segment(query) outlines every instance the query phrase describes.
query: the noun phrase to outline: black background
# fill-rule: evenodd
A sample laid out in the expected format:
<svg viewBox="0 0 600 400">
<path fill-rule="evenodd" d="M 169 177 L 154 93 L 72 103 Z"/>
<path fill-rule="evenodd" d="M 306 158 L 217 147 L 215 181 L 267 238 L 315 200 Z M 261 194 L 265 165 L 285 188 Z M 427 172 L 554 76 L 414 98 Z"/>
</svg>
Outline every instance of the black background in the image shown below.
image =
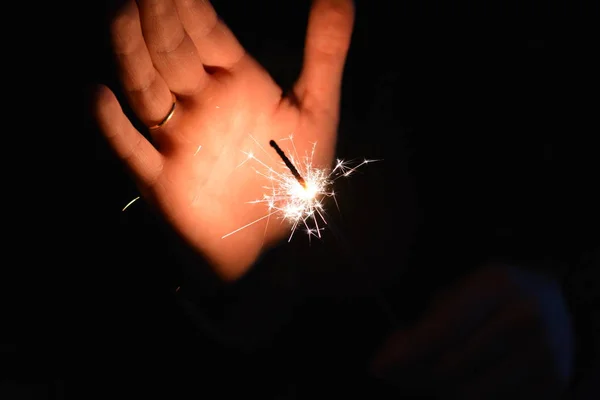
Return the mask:
<svg viewBox="0 0 600 400">
<path fill-rule="evenodd" d="M 593 41 L 599 6 L 574 2 L 357 1 L 355 30 L 345 75 L 338 152 L 340 157 L 381 159 L 340 187 L 341 213 L 333 218 L 349 242 L 343 246 L 331 235 L 310 246 L 301 238 L 282 248 L 224 298 L 253 298 L 249 303 L 268 303 L 279 294 L 294 304 L 294 318 L 273 341 L 274 351 L 240 356 L 199 335 L 176 303 L 175 287 L 185 288 L 185 270 L 174 254 L 163 227 L 141 201 L 122 214 L 121 209 L 138 192 L 108 148 L 87 113 L 87 95 L 97 81 L 115 87 L 105 20 L 112 7 L 105 1 L 57 7 L 48 17 L 48 37 L 41 32 L 36 43 L 46 67 L 35 90 L 19 91 L 26 101 L 39 103 L 53 117 L 67 98 L 75 107 L 68 113 L 84 116 L 83 125 L 46 125 L 41 118 L 23 117 L 53 146 L 41 156 L 42 164 L 34 176 L 50 177 L 39 184 L 24 166 L 27 178 L 17 179 L 28 192 L 43 193 L 44 201 L 37 200 L 26 229 L 18 217 L 14 235 L 19 243 L 16 271 L 26 273 L 9 291 L 16 317 L 5 347 L 10 371 L 23 382 L 59 382 L 47 386 L 58 393 L 67 367 L 77 367 L 96 384 L 91 391 L 121 389 L 125 383 L 110 377 L 115 371 L 143 378 L 155 373 L 163 377 L 154 384 L 169 390 L 220 388 L 223 394 L 258 392 L 269 398 L 293 384 L 314 388 L 309 372 L 342 369 L 334 360 L 344 359 L 348 375 L 357 371 L 389 327 L 360 284 L 367 279 L 383 280 L 386 296 L 406 323 L 417 317 L 436 289 L 489 258 L 521 261 L 560 271 L 578 323 L 582 353 L 590 358 L 593 333 L 591 299 L 595 294 L 586 283 L 596 280 L 598 231 L 598 126 L 597 43 Z M 290 87 L 300 68 L 309 1 L 236 2 L 223 0 L 212 3 L 248 51 L 257 58 L 283 87 Z M 349 248 L 365 261 L 358 268 L 348 264 Z M 269 286 L 273 291 L 257 296 L 252 288 Z M 155 389 L 128 383 L 133 392 Z M 220 304 L 224 299 L 205 296 L 205 302 Z M 318 368 L 309 362 L 316 353 L 321 356 Z M 259 318 L 248 325 L 270 325 Z M 178 375 L 176 383 L 166 376 Z"/>
</svg>

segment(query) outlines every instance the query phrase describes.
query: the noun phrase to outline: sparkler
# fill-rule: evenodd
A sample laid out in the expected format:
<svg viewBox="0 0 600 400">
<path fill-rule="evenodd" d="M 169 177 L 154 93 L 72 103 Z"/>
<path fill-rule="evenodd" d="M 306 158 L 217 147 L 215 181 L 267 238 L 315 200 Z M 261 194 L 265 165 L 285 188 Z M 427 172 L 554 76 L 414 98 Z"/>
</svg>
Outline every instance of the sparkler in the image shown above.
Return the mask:
<svg viewBox="0 0 600 400">
<path fill-rule="evenodd" d="M 223 236 L 223 239 L 236 233 L 264 219 L 268 219 L 272 216 L 277 216 L 291 224 L 291 231 L 288 241 L 290 241 L 298 228 L 303 226 L 309 238 L 313 236 L 321 237 L 322 225 L 328 225 L 324 204 L 325 198 L 332 198 L 339 209 L 333 186 L 338 179 L 348 177 L 364 165 L 381 160 L 364 159 L 359 161 L 345 161 L 341 159 L 337 159 L 333 167 L 329 169 L 316 167 L 313 162 L 316 147 L 316 143 L 312 143 L 312 150 L 300 158 L 293 142 L 293 136 L 288 137 L 282 140 L 290 140 L 292 153 L 289 157 L 274 140 L 270 140 L 269 144 L 277 153 L 286 169 L 278 173 L 273 166 L 269 166 L 252 152 L 243 152 L 247 157 L 238 167 L 251 160 L 257 163 L 263 170 L 252 167 L 256 173 L 268 180 L 269 185 L 263 187 L 266 191 L 262 198 L 248 203 L 255 204 L 265 204 L 267 208 L 267 214 Z M 375 290 L 375 299 L 389 322 L 394 326 L 399 326 L 398 320 L 391 306 L 387 301 L 380 290 Z M 210 322 L 202 320 L 200 324 L 203 329 L 208 329 L 212 332 L 214 328 Z M 349 263 L 360 264 L 357 257 L 348 255 Z M 255 138 L 251 137 L 264 153 L 271 157 L 266 150 Z M 345 244 L 342 236 L 332 227 L 336 237 Z M 137 197 L 124 206 L 123 211 L 141 197 Z M 350 253 L 350 246 L 345 245 L 346 250 Z M 201 149 L 200 145 L 194 155 Z M 177 286 L 176 293 L 181 289 Z"/>
<path fill-rule="evenodd" d="M 288 241 L 291 241 L 294 234 L 299 228 L 303 228 L 310 238 L 312 236 L 321 237 L 321 232 L 328 223 L 326 217 L 324 203 L 327 198 L 332 198 L 339 208 L 333 187 L 334 182 L 340 178 L 349 176 L 362 166 L 379 160 L 364 159 L 359 162 L 348 162 L 337 158 L 333 168 L 329 169 L 316 167 L 313 162 L 316 147 L 316 143 L 312 144 L 311 151 L 300 157 L 295 147 L 292 135 L 284 140 L 290 140 L 292 153 L 288 156 L 273 139 L 269 144 L 279 156 L 282 163 L 286 168 L 279 172 L 259 159 L 253 152 L 243 152 L 247 157 L 240 166 L 251 160 L 257 163 L 263 170 L 254 168 L 255 172 L 268 180 L 269 185 L 264 187 L 266 191 L 262 198 L 249 202 L 253 204 L 265 204 L 268 208 L 264 216 L 225 235 L 221 238 L 228 237 L 264 219 L 269 219 L 272 215 L 288 222 L 291 226 Z M 264 153 L 271 156 L 267 151 L 253 136 L 252 138 Z"/>
<path fill-rule="evenodd" d="M 328 225 L 324 204 L 326 198 L 332 198 L 339 209 L 333 186 L 334 182 L 340 178 L 348 177 L 361 167 L 365 165 L 379 160 L 364 159 L 360 161 L 345 161 L 337 158 L 333 168 L 329 169 L 316 167 L 313 162 L 316 147 L 317 143 L 312 143 L 311 151 L 300 157 L 293 142 L 293 135 L 280 140 L 290 140 L 292 153 L 289 157 L 274 140 L 270 140 L 269 144 L 279 156 L 282 164 L 287 168 L 281 172 L 277 172 L 274 167 L 268 165 L 260 159 L 252 152 L 243 152 L 247 157 L 238 167 L 251 160 L 259 164 L 263 169 L 253 168 L 257 174 L 267 179 L 270 185 L 263 187 L 266 191 L 262 198 L 248 202 L 252 204 L 264 204 L 268 207 L 265 215 L 223 236 L 222 240 L 265 219 L 269 220 L 273 216 L 288 222 L 290 226 L 289 242 L 299 228 L 303 228 L 309 237 L 315 236 L 320 238 L 324 225 Z M 254 141 L 266 155 L 271 156 L 266 150 L 255 138 L 251 136 Z M 136 197 L 121 210 L 124 211 L 141 197 Z M 201 149 L 200 145 L 194 155 Z"/>
<path fill-rule="evenodd" d="M 291 232 L 288 240 L 290 242 L 297 228 L 304 226 L 309 239 L 313 236 L 321 237 L 322 225 L 328 225 L 324 208 L 324 199 L 331 197 L 339 208 L 333 187 L 334 182 L 338 179 L 348 177 L 361 167 L 365 165 L 379 160 L 346 161 L 338 159 L 330 170 L 316 167 L 313 163 L 316 143 L 313 143 L 311 151 L 303 157 L 299 157 L 291 136 L 287 138 L 291 143 L 292 154 L 289 158 L 274 140 L 270 140 L 269 144 L 276 152 L 287 169 L 282 172 L 278 172 L 271 166 L 262 161 L 252 152 L 244 152 L 247 157 L 240 166 L 251 160 L 259 164 L 264 170 L 254 169 L 257 174 L 268 179 L 270 186 L 265 186 L 266 192 L 261 199 L 249 202 L 254 204 L 259 203 L 265 204 L 268 210 L 266 215 L 222 237 L 225 238 L 273 215 L 277 215 L 291 224 Z M 375 289 L 375 300 L 389 323 L 394 327 L 399 326 L 399 322 L 393 309 L 375 283 L 370 283 Z M 348 254 L 348 261 L 356 265 L 361 264 L 358 257 L 351 252 L 351 247 L 347 245 L 342 235 L 334 226 L 330 226 L 336 238 L 341 241 Z M 254 141 L 266 155 L 270 155 L 253 136 Z"/>
</svg>

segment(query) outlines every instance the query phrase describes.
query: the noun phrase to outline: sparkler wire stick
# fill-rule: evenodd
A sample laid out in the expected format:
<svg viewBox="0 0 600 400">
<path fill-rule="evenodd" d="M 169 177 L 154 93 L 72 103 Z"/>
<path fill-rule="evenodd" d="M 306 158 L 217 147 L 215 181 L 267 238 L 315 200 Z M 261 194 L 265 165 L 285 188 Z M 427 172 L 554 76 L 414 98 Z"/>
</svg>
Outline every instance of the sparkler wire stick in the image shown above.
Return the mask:
<svg viewBox="0 0 600 400">
<path fill-rule="evenodd" d="M 285 164 L 301 186 L 306 189 L 307 186 L 305 181 L 296 168 L 283 151 L 277 144 L 274 140 L 270 140 L 269 145 L 273 147 Z"/>
</svg>

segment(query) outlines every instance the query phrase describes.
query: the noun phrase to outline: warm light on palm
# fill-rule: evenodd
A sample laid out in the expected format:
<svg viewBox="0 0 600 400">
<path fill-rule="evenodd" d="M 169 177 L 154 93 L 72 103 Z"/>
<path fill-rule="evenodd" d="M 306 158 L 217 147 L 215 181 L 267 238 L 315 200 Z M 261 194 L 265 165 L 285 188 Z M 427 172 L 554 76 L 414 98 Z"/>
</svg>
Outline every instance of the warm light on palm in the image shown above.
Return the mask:
<svg viewBox="0 0 600 400">
<path fill-rule="evenodd" d="M 144 139 L 125 117 L 115 97 L 109 89 L 103 88 L 98 95 L 97 110 L 99 124 L 118 154 L 124 158 L 136 178 L 144 197 L 156 206 L 173 226 L 189 243 L 203 254 L 223 278 L 233 279 L 244 273 L 268 245 L 289 233 L 289 226 L 277 220 L 263 220 L 223 240 L 222 236 L 265 215 L 268 211 L 264 205 L 247 203 L 262 197 L 266 180 L 258 175 L 250 165 L 240 165 L 247 157 L 243 151 L 253 151 L 275 168 L 284 168 L 260 148 L 269 151 L 268 140 L 283 138 L 293 134 L 296 151 L 301 154 L 311 149 L 314 141 L 318 143 L 314 161 L 317 166 L 328 167 L 333 159 L 337 128 L 341 76 L 352 27 L 352 4 L 347 1 L 316 1 L 311 9 L 303 71 L 294 89 L 298 102 L 282 97 L 281 90 L 264 70 L 240 46 L 228 29 L 216 19 L 214 11 L 207 2 L 183 0 L 130 2 L 118 15 L 112 28 L 114 46 L 122 73 L 122 81 L 130 103 L 140 119 L 149 126 L 161 120 L 167 113 L 171 103 L 170 91 L 177 96 L 177 107 L 173 118 L 165 125 L 152 133 L 153 145 Z"/>
</svg>

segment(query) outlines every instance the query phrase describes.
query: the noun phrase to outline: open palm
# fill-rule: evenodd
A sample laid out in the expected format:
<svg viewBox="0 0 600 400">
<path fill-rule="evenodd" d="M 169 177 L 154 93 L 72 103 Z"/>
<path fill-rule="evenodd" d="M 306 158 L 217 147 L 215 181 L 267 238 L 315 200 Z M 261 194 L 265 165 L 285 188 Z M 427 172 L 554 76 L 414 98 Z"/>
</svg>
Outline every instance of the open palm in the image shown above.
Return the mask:
<svg viewBox="0 0 600 400">
<path fill-rule="evenodd" d="M 262 220 L 224 239 L 224 235 L 267 214 L 265 205 L 247 203 L 262 197 L 266 181 L 249 165 L 241 165 L 247 158 L 244 152 L 263 153 L 261 157 L 270 167 L 281 168 L 280 164 L 263 152 L 271 140 L 293 135 L 296 152 L 302 154 L 312 148 L 312 143 L 317 142 L 314 164 L 327 168 L 333 160 L 337 131 L 341 77 L 352 30 L 353 8 L 349 0 L 319 0 L 314 2 L 310 14 L 302 73 L 294 88 L 293 98 L 286 97 L 264 69 L 244 50 L 226 26 L 220 21 L 211 5 L 206 0 L 130 0 L 118 13 L 111 27 L 113 48 L 118 64 L 123 89 L 132 109 L 144 124 L 152 126 L 163 120 L 176 100 L 175 112 L 169 121 L 157 129 L 150 130 L 152 143 L 146 140 L 131 124 L 111 90 L 101 86 L 96 101 L 96 113 L 100 128 L 116 152 L 130 168 L 144 197 L 157 208 L 190 245 L 199 250 L 223 279 L 234 279 L 242 275 L 253 263 L 265 247 L 281 239 L 289 230 L 289 225 Z"/>
</svg>

